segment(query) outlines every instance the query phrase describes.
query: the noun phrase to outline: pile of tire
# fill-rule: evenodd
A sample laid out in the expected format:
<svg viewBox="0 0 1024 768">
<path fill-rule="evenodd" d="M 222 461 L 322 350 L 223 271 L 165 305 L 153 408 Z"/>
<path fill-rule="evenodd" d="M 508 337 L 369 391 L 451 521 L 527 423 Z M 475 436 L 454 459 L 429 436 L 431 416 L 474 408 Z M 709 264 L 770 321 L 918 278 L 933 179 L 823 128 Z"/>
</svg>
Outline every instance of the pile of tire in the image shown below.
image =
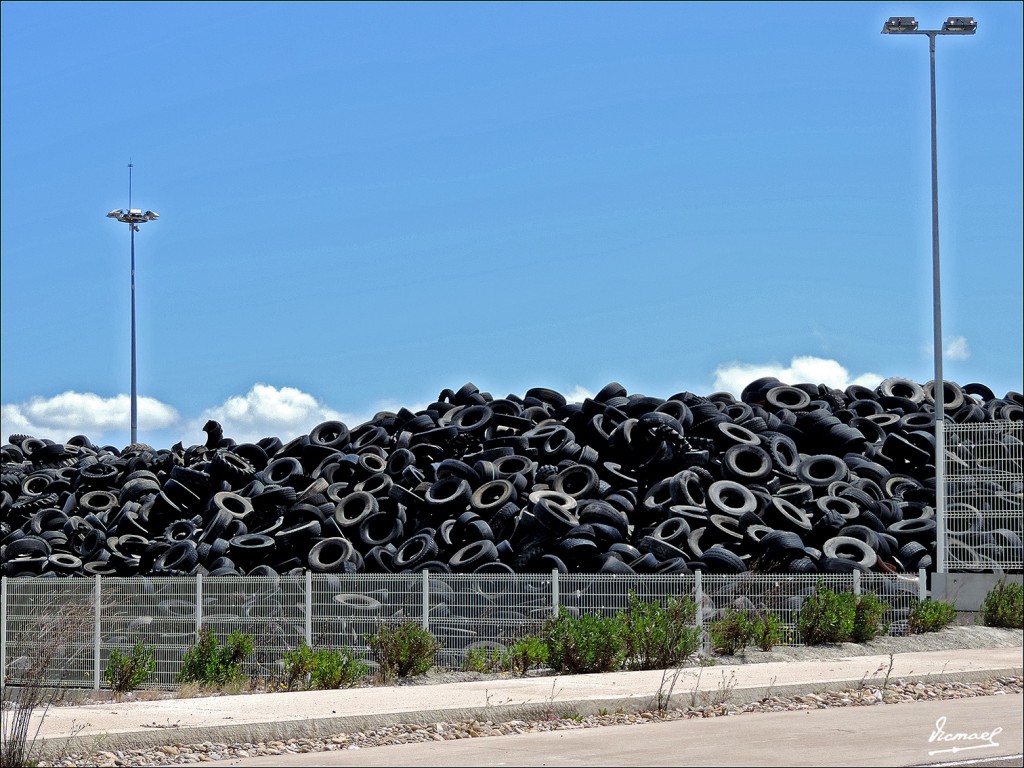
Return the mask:
<svg viewBox="0 0 1024 768">
<path fill-rule="evenodd" d="M 545 387 L 497 399 L 472 384 L 445 390 L 423 411 L 382 412 L 356 428 L 331 420 L 286 443 L 276 437 L 239 445 L 214 421 L 206 423 L 206 444 L 157 450 L 139 443 L 120 450 L 77 436 L 65 443 L 14 434 L 0 450 L 0 569 L 5 576 L 176 575 L 232 576 L 313 573 L 402 573 L 415 572 L 671 574 L 765 572 L 902 572 L 933 568 L 936 540 L 935 497 L 934 387 L 892 377 L 873 389 L 855 385 L 841 390 L 762 377 L 739 395 L 678 393 L 666 399 L 634 394 L 615 382 L 578 404 Z M 1003 423 L 1024 417 L 1020 392 L 998 398 L 985 385 L 944 383 L 945 416 L 954 422 Z M 1014 527 L 970 531 L 992 555 L 1021 549 L 1019 513 Z M 999 486 L 1000 502 L 1020 510 L 1022 489 Z"/>
</svg>

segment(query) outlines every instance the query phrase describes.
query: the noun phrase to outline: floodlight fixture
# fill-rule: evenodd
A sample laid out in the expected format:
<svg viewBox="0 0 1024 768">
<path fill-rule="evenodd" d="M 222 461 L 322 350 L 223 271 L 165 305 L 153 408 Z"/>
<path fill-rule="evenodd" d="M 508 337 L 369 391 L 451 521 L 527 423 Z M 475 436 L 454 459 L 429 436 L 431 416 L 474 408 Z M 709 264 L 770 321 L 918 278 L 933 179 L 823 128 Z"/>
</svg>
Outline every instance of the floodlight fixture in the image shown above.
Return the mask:
<svg viewBox="0 0 1024 768">
<path fill-rule="evenodd" d="M 917 30 L 918 24 L 915 17 L 909 17 L 895 16 L 889 18 L 886 22 L 881 33 L 887 34 L 913 32 Z"/>
<path fill-rule="evenodd" d="M 942 31 L 951 34 L 975 34 L 977 30 L 977 24 L 973 17 L 949 17 L 943 25 Z"/>
</svg>

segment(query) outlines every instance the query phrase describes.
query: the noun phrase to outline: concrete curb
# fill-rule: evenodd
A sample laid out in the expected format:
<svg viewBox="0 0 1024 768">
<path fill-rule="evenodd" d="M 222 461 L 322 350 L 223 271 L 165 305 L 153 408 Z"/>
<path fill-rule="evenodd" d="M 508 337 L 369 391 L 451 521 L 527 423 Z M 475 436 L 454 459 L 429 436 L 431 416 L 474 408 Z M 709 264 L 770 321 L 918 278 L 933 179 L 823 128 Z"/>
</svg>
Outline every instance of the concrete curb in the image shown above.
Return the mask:
<svg viewBox="0 0 1024 768">
<path fill-rule="evenodd" d="M 64 735 L 42 736 L 36 741 L 37 757 L 54 757 L 69 753 L 125 750 L 202 743 L 252 743 L 326 737 L 338 734 L 370 730 L 403 724 L 427 725 L 471 720 L 494 721 L 553 719 L 575 714 L 585 716 L 621 710 L 630 713 L 649 711 L 657 707 L 658 690 L 649 690 L 614 696 L 561 699 L 555 694 L 542 701 L 487 704 L 493 698 L 499 698 L 500 692 L 489 697 L 485 688 L 485 702 L 480 706 L 457 706 L 343 716 L 327 715 L 293 719 L 183 727 L 154 725 L 70 736 Z M 672 691 L 667 707 L 676 708 L 706 705 L 723 696 L 733 706 L 757 702 L 772 695 L 791 696 L 859 688 L 865 686 L 876 688 L 884 686 L 883 677 L 859 677 L 774 685 L 700 685 Z M 988 669 L 939 673 L 893 675 L 889 680 L 909 682 L 979 682 L 1000 677 L 1021 675 L 1021 667 L 1001 667 Z M 676 689 L 687 684 L 677 682 Z"/>
</svg>

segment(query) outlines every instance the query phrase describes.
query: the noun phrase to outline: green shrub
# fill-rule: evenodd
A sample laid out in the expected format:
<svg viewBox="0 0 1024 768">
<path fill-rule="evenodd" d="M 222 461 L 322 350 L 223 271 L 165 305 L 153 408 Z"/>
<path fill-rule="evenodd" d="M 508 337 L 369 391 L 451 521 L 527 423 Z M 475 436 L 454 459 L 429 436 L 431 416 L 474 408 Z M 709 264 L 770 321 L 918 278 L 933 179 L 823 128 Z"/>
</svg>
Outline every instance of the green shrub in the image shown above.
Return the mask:
<svg viewBox="0 0 1024 768">
<path fill-rule="evenodd" d="M 784 633 L 783 622 L 777 614 L 768 612 L 759 612 L 752 618 L 750 630 L 750 641 L 764 651 L 771 651 L 773 647 L 782 641 Z"/>
<path fill-rule="evenodd" d="M 699 650 L 701 643 L 700 629 L 693 626 L 696 615 L 696 603 L 689 597 L 668 598 L 665 607 L 656 602 L 640 601 L 635 594 L 631 593 L 627 610 L 620 613 L 618 619 L 623 628 L 625 643 L 625 657 L 629 668 L 636 670 L 664 669 L 679 665 Z"/>
<path fill-rule="evenodd" d="M 800 610 L 798 622 L 801 639 L 808 645 L 845 642 L 852 636 L 856 617 L 856 597 L 853 593 L 836 592 L 824 587 L 820 581 L 812 594 L 804 600 Z"/>
<path fill-rule="evenodd" d="M 349 648 L 333 649 L 324 648 L 314 651 L 309 687 L 318 690 L 331 690 L 343 687 L 352 687 L 369 675 L 369 667 Z"/>
<path fill-rule="evenodd" d="M 1002 581 L 987 593 L 982 605 L 982 618 L 985 625 L 993 627 L 1024 628 L 1024 587 L 1018 583 L 1006 583 Z"/>
<path fill-rule="evenodd" d="M 177 677 L 178 682 L 196 682 L 204 684 L 217 685 L 240 681 L 243 677 L 242 664 L 253 652 L 254 646 L 253 638 L 236 630 L 229 635 L 225 645 L 221 646 L 211 629 L 204 629 L 200 631 L 198 643 L 186 652 L 183 661 L 182 668 Z"/>
<path fill-rule="evenodd" d="M 369 668 L 349 648 L 335 649 L 324 648 L 313 650 L 303 641 L 295 650 L 286 652 L 284 656 L 284 683 L 287 689 L 291 690 L 300 684 L 310 689 L 326 690 L 353 686 L 369 674 Z"/>
<path fill-rule="evenodd" d="M 518 639 L 510 645 L 500 654 L 499 665 L 502 670 L 513 674 L 524 675 L 532 668 L 546 665 L 549 661 L 549 648 L 543 639 L 532 635 Z"/>
<path fill-rule="evenodd" d="M 313 661 L 314 651 L 303 641 L 293 650 L 285 652 L 283 659 L 283 682 L 287 690 L 292 690 L 299 686 L 303 686 L 307 683 L 313 667 Z"/>
<path fill-rule="evenodd" d="M 907 634 L 920 634 L 937 631 L 952 623 L 956 618 L 956 611 L 954 606 L 950 603 L 929 598 L 918 603 L 912 608 L 908 619 Z"/>
<path fill-rule="evenodd" d="M 625 629 L 618 617 L 607 617 L 595 614 L 583 614 L 575 618 L 567 610 L 561 610 L 556 618 L 549 620 L 544 631 L 551 666 L 559 671 L 574 674 L 617 671 L 621 669 L 626 651 Z"/>
<path fill-rule="evenodd" d="M 139 640 L 129 653 L 124 654 L 116 648 L 112 650 L 106 667 L 104 671 L 104 679 L 110 686 L 112 690 L 118 693 L 123 693 L 135 690 L 149 681 L 153 676 L 156 664 L 155 659 L 155 650 L 153 646 L 146 646 Z"/>
<path fill-rule="evenodd" d="M 712 648 L 715 652 L 727 655 L 733 655 L 742 650 L 750 643 L 753 637 L 754 626 L 746 611 L 729 608 L 721 619 L 710 622 L 708 630 Z"/>
<path fill-rule="evenodd" d="M 883 621 L 889 606 L 883 602 L 873 593 L 867 593 L 860 596 L 856 603 L 853 629 L 850 638 L 853 642 L 860 643 L 868 642 L 881 634 L 887 634 L 890 623 Z"/>
<path fill-rule="evenodd" d="M 416 622 L 405 621 L 380 626 L 375 634 L 368 638 L 368 643 L 379 666 L 381 676 L 386 680 L 424 674 L 432 667 L 437 647 L 437 642 L 433 635 Z"/>
<path fill-rule="evenodd" d="M 464 664 L 465 671 L 484 673 L 496 672 L 501 666 L 501 660 L 502 652 L 500 648 L 484 647 L 467 649 Z"/>
</svg>

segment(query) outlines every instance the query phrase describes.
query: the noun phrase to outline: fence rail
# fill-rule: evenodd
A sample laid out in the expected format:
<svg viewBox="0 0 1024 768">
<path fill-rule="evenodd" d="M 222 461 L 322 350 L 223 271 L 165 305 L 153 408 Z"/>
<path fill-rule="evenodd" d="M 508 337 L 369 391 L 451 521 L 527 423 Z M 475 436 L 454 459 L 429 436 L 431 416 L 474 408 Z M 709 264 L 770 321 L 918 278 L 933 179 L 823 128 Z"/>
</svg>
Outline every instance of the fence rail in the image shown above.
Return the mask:
<svg viewBox="0 0 1024 768">
<path fill-rule="evenodd" d="M 698 606 L 697 625 L 704 628 L 731 607 L 776 612 L 789 629 L 786 642 L 798 645 L 797 620 L 802 601 L 819 583 L 836 591 L 877 594 L 887 605 L 892 634 L 902 634 L 911 607 L 925 597 L 925 574 L 868 574 L 821 575 L 801 574 L 690 575 L 498 574 L 313 574 L 273 577 L 147 577 L 76 579 L 3 578 L 0 594 L 0 664 L 5 678 L 28 663 L 29 656 L 47 641 L 55 614 L 71 618 L 69 634 L 62 639 L 47 682 L 99 689 L 111 650 L 129 648 L 139 641 L 154 647 L 157 665 L 152 687 L 173 687 L 186 650 L 195 644 L 199 628 L 210 628 L 221 641 L 234 629 L 254 636 L 256 651 L 245 672 L 263 678 L 280 673 L 283 654 L 304 642 L 315 647 L 350 647 L 373 666 L 367 639 L 383 621 L 414 620 L 431 631 L 439 641 L 436 665 L 460 669 L 470 648 L 501 646 L 537 629 L 558 611 L 611 615 L 627 607 L 630 592 L 649 602 L 682 595 L 692 597 Z"/>
</svg>

